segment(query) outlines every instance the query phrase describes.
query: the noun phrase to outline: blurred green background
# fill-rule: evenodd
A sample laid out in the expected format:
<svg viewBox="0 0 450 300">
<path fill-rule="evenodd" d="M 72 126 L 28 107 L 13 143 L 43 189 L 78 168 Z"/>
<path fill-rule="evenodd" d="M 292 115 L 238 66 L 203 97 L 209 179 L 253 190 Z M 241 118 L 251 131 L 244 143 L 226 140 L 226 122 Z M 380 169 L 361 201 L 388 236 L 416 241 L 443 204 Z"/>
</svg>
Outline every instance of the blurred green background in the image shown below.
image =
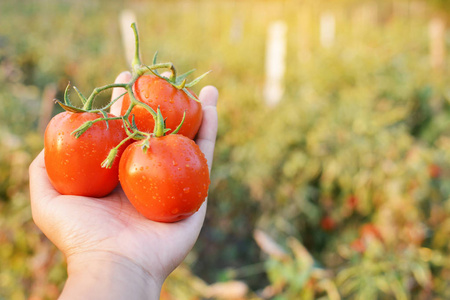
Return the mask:
<svg viewBox="0 0 450 300">
<path fill-rule="evenodd" d="M 157 49 L 161 61 L 173 61 L 182 73 L 196 67 L 198 76 L 209 69 L 213 72 L 197 86 L 212 84 L 220 90 L 219 114 L 220 124 L 206 221 L 198 242 L 183 264 L 166 281 L 161 297 L 165 299 L 450 299 L 450 88 L 449 77 L 450 55 L 444 55 L 450 49 L 449 1 L 368 1 L 260 0 L 211 1 L 1 0 L 0 8 L 0 299 L 55 299 L 67 278 L 63 257 L 35 226 L 31 218 L 28 190 L 28 166 L 43 146 L 43 130 L 50 116 L 62 111 L 50 102 L 55 97 L 60 99 L 69 80 L 87 95 L 94 87 L 112 83 L 118 73 L 128 68 L 120 27 L 120 16 L 126 8 L 135 13 L 140 32 L 143 61 L 148 64 Z M 283 97 L 276 107 L 268 107 L 264 101 L 266 45 L 270 24 L 281 20 L 286 26 L 286 52 Z M 331 39 L 326 45 L 320 38 L 325 22 L 331 16 L 334 26 Z"/>
</svg>

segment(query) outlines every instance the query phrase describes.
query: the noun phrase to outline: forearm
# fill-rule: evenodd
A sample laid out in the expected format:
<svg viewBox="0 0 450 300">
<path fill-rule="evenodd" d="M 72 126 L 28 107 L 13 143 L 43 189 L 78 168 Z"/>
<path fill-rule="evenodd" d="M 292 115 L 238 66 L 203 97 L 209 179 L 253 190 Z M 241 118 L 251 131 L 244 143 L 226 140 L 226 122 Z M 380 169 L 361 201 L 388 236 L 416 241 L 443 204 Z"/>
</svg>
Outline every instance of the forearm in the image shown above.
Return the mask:
<svg viewBox="0 0 450 300">
<path fill-rule="evenodd" d="M 62 293 L 59 299 L 159 299 L 160 291 L 162 282 L 158 282 L 152 276 L 137 265 L 115 254 L 90 254 L 81 256 L 75 259 L 68 259 L 68 278 Z"/>
</svg>

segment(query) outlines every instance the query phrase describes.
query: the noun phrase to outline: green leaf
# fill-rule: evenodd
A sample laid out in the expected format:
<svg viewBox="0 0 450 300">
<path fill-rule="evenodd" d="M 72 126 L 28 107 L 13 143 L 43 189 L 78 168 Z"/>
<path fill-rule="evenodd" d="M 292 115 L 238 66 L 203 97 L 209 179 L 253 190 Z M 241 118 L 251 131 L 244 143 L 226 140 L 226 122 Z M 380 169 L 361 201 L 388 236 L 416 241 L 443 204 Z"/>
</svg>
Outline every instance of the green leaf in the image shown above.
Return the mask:
<svg viewBox="0 0 450 300">
<path fill-rule="evenodd" d="M 79 113 L 86 112 L 85 110 L 78 108 L 75 107 L 71 105 L 67 105 L 56 99 L 55 98 L 55 102 L 59 104 L 64 110 L 75 113 Z"/>
<path fill-rule="evenodd" d="M 198 99 L 190 93 L 190 91 L 186 88 L 181 89 L 192 99 L 195 101 L 200 102 L 199 99 Z"/>
<path fill-rule="evenodd" d="M 158 51 L 156 51 L 153 57 L 152 65 L 153 64 L 154 66 L 157 62 Z M 159 76 L 159 73 L 155 68 L 154 72 L 152 69 L 151 72 L 153 73 L 158 76 Z"/>
<path fill-rule="evenodd" d="M 70 81 L 66 87 L 64 94 L 64 101 L 66 105 L 72 106 L 72 105 L 69 98 L 68 94 L 68 90 L 70 86 Z"/>
<path fill-rule="evenodd" d="M 415 262 L 412 266 L 412 272 L 416 280 L 422 287 L 426 287 L 430 285 L 432 283 L 430 282 L 432 277 L 430 271 L 426 266 L 416 263 Z"/>
<path fill-rule="evenodd" d="M 80 92 L 76 86 L 73 86 L 73 87 L 77 93 L 83 104 L 83 105 L 85 104 L 87 100 L 84 95 Z"/>
<path fill-rule="evenodd" d="M 184 112 L 183 117 L 180 123 L 177 127 L 171 134 L 177 134 L 181 128 L 185 120 L 186 112 Z"/>
<path fill-rule="evenodd" d="M 186 79 L 184 79 L 181 83 L 177 84 L 179 83 L 174 83 L 170 82 L 169 80 L 169 83 L 171 83 L 173 87 L 174 86 L 177 89 L 183 89 L 185 87 L 186 83 Z"/>
<path fill-rule="evenodd" d="M 144 153 L 146 153 L 150 146 L 149 143 L 149 139 L 145 139 L 146 140 L 143 140 L 141 145 L 142 147 L 142 151 L 143 149 Z"/>
<path fill-rule="evenodd" d="M 107 128 L 108 130 L 109 128 L 108 116 L 106 112 L 102 110 L 100 110 L 100 113 L 104 116 Z"/>
<path fill-rule="evenodd" d="M 178 82 L 180 82 L 185 79 L 197 69 L 193 69 L 189 71 L 178 76 L 176 80 Z"/>
<path fill-rule="evenodd" d="M 185 87 L 191 87 L 198 83 L 198 82 L 211 72 L 211 70 L 201 75 L 189 83 L 185 85 L 187 86 Z"/>
<path fill-rule="evenodd" d="M 94 123 L 93 121 L 88 121 L 84 123 L 78 128 L 71 133 L 73 135 L 77 138 L 78 138 L 88 130 Z"/>
</svg>

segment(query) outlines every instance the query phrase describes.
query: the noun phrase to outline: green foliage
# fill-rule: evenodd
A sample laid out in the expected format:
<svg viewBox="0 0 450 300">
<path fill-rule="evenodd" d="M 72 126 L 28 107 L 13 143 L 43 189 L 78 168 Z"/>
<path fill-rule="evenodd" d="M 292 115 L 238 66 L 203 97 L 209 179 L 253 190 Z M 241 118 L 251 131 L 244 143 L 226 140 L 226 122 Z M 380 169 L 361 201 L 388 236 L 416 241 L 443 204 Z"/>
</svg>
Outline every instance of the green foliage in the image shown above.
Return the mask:
<svg viewBox="0 0 450 300">
<path fill-rule="evenodd" d="M 148 63 L 157 49 L 162 61 L 172 60 L 181 74 L 196 67 L 192 79 L 206 71 L 213 70 L 199 85 L 215 84 L 220 90 L 219 116 L 220 124 L 206 222 L 197 244 L 184 265 L 169 278 L 162 295 L 164 299 L 211 298 L 209 283 L 241 280 L 251 288 L 246 298 L 305 299 L 450 299 L 450 180 L 450 87 L 446 81 L 448 71 L 432 71 L 428 64 L 428 10 L 409 7 L 407 2 L 381 2 L 342 1 L 339 5 L 321 1 L 191 1 L 129 1 L 126 6 L 137 13 L 143 61 Z M 88 95 L 93 87 L 111 83 L 119 72 L 127 68 L 121 44 L 118 15 L 125 6 L 124 1 L 24 1 L 19 6 L 14 0 L 0 2 L 0 104 L 0 254 L 0 299 L 55 298 L 66 277 L 63 259 L 59 253 L 32 223 L 27 186 L 27 167 L 42 147 L 42 133 L 37 132 L 44 89 L 53 83 L 57 86 L 57 98 L 61 100 L 68 81 Z M 286 89 L 282 101 L 274 108 L 265 107 L 263 99 L 265 40 L 269 22 L 284 19 L 288 25 L 287 62 L 285 78 Z M 322 48 L 318 39 L 320 14 L 330 10 L 336 17 L 336 40 L 331 48 Z M 252 238 L 256 228 L 273 237 L 282 254 L 274 255 L 265 244 Z M 107 93 L 98 104 L 108 98 Z"/>
</svg>

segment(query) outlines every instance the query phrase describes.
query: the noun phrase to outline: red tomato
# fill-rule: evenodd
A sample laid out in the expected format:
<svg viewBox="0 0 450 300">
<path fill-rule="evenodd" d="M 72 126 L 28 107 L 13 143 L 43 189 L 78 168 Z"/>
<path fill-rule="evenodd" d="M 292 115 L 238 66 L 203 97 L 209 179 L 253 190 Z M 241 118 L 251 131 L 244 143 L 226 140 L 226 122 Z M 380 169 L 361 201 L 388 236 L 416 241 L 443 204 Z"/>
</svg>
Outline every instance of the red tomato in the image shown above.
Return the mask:
<svg viewBox="0 0 450 300">
<path fill-rule="evenodd" d="M 374 224 L 368 223 L 369 224 L 364 224 L 360 229 L 360 234 L 361 238 L 365 238 L 367 239 L 374 238 L 380 240 L 378 241 L 383 241 L 383 238 L 380 232 L 376 226 Z"/>
<path fill-rule="evenodd" d="M 98 197 L 102 197 L 110 193 L 118 185 L 118 173 L 119 157 L 128 144 L 124 144 L 119 150 L 117 157 L 110 169 L 102 168 L 101 164 L 106 158 L 112 148 L 116 146 L 127 136 L 123 128 L 122 120 L 108 120 L 109 129 L 104 121 L 96 122 L 83 134 L 78 138 L 74 137 L 71 133 L 87 121 L 95 120 L 104 116 L 100 114 L 90 113 L 78 113 L 64 112 L 55 116 L 48 125 L 45 132 L 45 163 L 50 182 L 60 194 Z"/>
<path fill-rule="evenodd" d="M 336 222 L 329 216 L 325 216 L 321 219 L 320 224 L 321 228 L 325 231 L 331 231 L 335 229 L 336 227 Z"/>
<path fill-rule="evenodd" d="M 124 152 L 120 161 L 119 176 L 122 187 L 129 200 L 137 210 L 148 219 L 161 222 L 173 222 L 184 219 L 195 213 L 206 199 L 210 180 L 206 158 L 197 145 L 191 140 L 181 135 L 176 134 L 149 139 L 149 147 L 145 152 L 140 141 L 132 143 Z"/>
<path fill-rule="evenodd" d="M 202 121 L 202 108 L 200 103 L 190 98 L 185 92 L 174 87 L 165 80 L 153 75 L 144 75 L 139 77 L 133 86 L 133 89 L 136 99 L 150 106 L 156 111 L 159 106 L 163 116 L 166 118 L 166 128 L 175 130 L 182 120 L 184 112 L 186 112 L 185 120 L 178 134 L 181 134 L 191 139 L 195 137 Z M 154 120 L 150 113 L 142 106 L 135 106 L 130 114 L 135 115 L 135 122 L 139 130 L 152 133 L 154 129 Z M 121 115 L 125 114 L 130 104 L 130 98 L 127 93 L 123 99 L 121 110 Z M 190 92 L 196 97 L 194 93 L 191 90 Z"/>
<path fill-rule="evenodd" d="M 354 195 L 350 195 L 347 199 L 347 203 L 350 208 L 351 209 L 355 209 L 357 206 L 359 201 L 358 197 Z"/>
<path fill-rule="evenodd" d="M 442 172 L 442 171 L 439 165 L 435 164 L 432 164 L 428 166 L 428 171 L 431 178 L 439 178 Z"/>
<path fill-rule="evenodd" d="M 360 253 L 364 253 L 366 249 L 366 245 L 364 241 L 360 238 L 354 240 L 350 245 L 350 247 L 355 251 Z"/>
</svg>

